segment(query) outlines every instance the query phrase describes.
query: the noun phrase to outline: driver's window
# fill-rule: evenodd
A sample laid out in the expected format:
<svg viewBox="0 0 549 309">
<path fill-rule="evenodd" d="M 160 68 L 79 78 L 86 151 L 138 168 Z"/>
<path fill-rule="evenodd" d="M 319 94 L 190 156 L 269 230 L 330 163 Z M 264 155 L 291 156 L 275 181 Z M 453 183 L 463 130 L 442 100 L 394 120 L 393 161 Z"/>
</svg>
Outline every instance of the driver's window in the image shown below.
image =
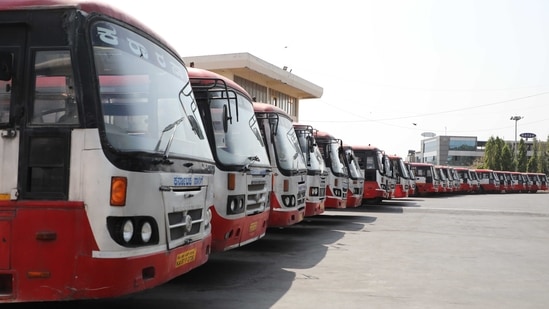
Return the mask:
<svg viewBox="0 0 549 309">
<path fill-rule="evenodd" d="M 13 67 L 13 54 L 6 52 L 0 52 L 0 117 L 0 123 L 5 124 L 9 122 L 12 81 L 12 76 L 11 72 Z"/>
<path fill-rule="evenodd" d="M 11 90 L 11 80 L 7 81 L 0 80 L 0 123 L 8 123 L 9 119 L 10 108 Z"/>
<path fill-rule="evenodd" d="M 70 53 L 68 50 L 55 50 L 53 51 L 38 51 L 35 55 L 35 64 L 34 68 L 35 78 L 35 89 L 31 121 L 32 124 L 52 125 L 73 125 L 79 123 L 78 113 L 74 89 L 74 81 Z"/>
</svg>

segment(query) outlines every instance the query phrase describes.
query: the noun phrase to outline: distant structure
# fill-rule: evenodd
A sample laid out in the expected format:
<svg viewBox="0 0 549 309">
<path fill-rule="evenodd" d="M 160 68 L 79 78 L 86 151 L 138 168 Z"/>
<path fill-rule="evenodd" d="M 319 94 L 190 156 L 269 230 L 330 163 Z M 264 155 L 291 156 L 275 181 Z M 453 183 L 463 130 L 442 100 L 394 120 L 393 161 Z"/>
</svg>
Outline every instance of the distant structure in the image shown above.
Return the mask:
<svg viewBox="0 0 549 309">
<path fill-rule="evenodd" d="M 282 109 L 286 112 L 297 122 L 299 121 L 299 100 L 306 99 L 320 98 L 323 93 L 323 88 L 298 76 L 295 75 L 285 66 L 281 68 L 267 62 L 248 53 L 233 53 L 226 54 L 184 57 L 185 63 L 191 66 L 215 72 L 228 78 L 234 81 L 244 88 L 257 102 L 269 103 Z"/>
<path fill-rule="evenodd" d="M 465 167 L 473 165 L 474 161 L 479 158 L 484 156 L 486 141 L 478 141 L 476 136 L 435 136 L 421 140 L 421 151 L 417 151 L 409 150 L 408 155 L 408 161 L 413 162 L 423 162 L 438 165 L 463 166 Z M 525 143 L 527 150 L 527 156 L 532 156 L 533 142 L 526 139 Z M 504 141 L 512 147 L 515 141 Z"/>
</svg>

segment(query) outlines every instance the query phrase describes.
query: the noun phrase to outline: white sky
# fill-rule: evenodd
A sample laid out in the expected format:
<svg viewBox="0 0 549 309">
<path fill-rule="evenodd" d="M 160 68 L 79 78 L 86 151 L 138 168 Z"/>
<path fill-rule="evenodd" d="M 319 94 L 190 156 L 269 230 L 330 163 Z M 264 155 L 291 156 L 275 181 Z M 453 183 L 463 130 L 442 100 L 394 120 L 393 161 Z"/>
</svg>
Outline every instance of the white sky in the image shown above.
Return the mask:
<svg viewBox="0 0 549 309">
<path fill-rule="evenodd" d="M 423 131 L 444 135 L 476 136 L 483 141 L 492 136 L 514 141 L 516 122 L 509 119 L 515 115 L 525 117 L 517 123 L 518 133 L 531 132 L 545 142 L 549 133 L 549 0 L 434 0 L 298 1 L 282 0 L 266 2 L 247 0 L 214 0 L 177 2 L 173 0 L 138 1 L 132 0 L 110 0 L 111 4 L 116 5 L 143 22 L 172 44 L 183 57 L 247 52 L 271 64 L 292 69 L 292 73 L 323 88 L 324 92 L 321 99 L 301 100 L 300 122 L 330 133 L 348 144 L 373 144 L 392 154 L 406 156 L 409 149 L 419 150 Z"/>
</svg>

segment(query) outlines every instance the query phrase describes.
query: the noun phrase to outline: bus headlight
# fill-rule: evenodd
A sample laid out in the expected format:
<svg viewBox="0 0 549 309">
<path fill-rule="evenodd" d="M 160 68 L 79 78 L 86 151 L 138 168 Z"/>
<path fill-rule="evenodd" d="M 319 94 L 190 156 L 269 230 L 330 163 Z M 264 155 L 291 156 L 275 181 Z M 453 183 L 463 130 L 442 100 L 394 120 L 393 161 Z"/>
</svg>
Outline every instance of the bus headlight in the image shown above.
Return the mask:
<svg viewBox="0 0 549 309">
<path fill-rule="evenodd" d="M 282 201 L 285 207 L 294 207 L 296 202 L 296 199 L 294 195 L 281 195 Z"/>
<path fill-rule="evenodd" d="M 205 225 L 207 228 L 210 224 L 212 217 L 212 212 L 210 208 L 208 208 L 205 215 Z"/>
<path fill-rule="evenodd" d="M 132 220 L 128 219 L 123 223 L 122 230 L 122 239 L 123 239 L 125 243 L 129 243 L 133 237 L 134 229 L 133 223 Z"/>
<path fill-rule="evenodd" d="M 150 240 L 152 236 L 152 228 L 151 224 L 147 221 L 146 221 L 142 224 L 141 229 L 141 238 L 143 242 L 144 243 L 148 243 Z"/>
<path fill-rule="evenodd" d="M 147 216 L 117 217 L 112 216 L 107 218 L 107 228 L 112 239 L 121 246 L 128 247 L 137 247 L 155 244 L 158 244 L 159 238 L 158 226 L 153 217 Z"/>
<path fill-rule="evenodd" d="M 244 199 L 245 201 L 245 195 L 232 195 L 227 197 L 227 215 L 243 213 L 245 209 L 245 204 Z"/>
</svg>

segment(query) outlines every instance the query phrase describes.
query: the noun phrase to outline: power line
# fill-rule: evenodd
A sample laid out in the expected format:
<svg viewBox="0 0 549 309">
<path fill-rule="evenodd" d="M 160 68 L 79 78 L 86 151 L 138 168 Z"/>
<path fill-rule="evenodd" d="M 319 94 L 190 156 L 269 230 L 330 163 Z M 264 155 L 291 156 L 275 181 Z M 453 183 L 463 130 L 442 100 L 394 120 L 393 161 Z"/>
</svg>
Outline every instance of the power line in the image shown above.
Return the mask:
<svg viewBox="0 0 549 309">
<path fill-rule="evenodd" d="M 418 114 L 411 116 L 405 116 L 389 118 L 377 119 L 351 120 L 322 120 L 318 121 L 312 120 L 302 120 L 307 121 L 324 122 L 331 123 L 343 122 L 347 123 L 351 122 L 355 123 L 360 122 L 378 122 L 392 120 L 397 120 L 430 116 L 433 116 L 450 113 L 470 110 L 490 106 L 521 100 L 543 95 L 549 94 L 549 91 L 543 92 L 531 95 L 500 101 L 468 107 L 450 110 L 430 113 Z M 356 113 L 351 112 L 323 101 L 320 101 L 334 108 L 352 115 L 357 117 Z"/>
</svg>

